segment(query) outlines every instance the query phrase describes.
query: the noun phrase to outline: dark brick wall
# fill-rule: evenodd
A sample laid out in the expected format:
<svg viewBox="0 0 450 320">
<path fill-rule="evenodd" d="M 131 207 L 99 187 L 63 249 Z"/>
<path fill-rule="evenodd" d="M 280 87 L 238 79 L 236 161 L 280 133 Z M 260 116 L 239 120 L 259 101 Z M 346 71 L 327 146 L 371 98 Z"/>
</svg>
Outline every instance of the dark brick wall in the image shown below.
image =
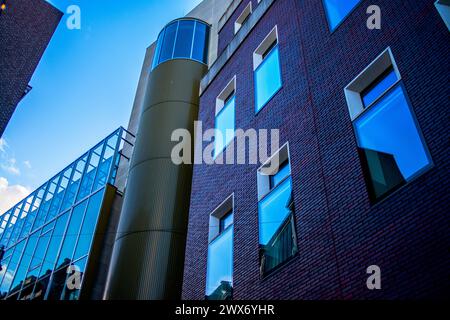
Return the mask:
<svg viewBox="0 0 450 320">
<path fill-rule="evenodd" d="M 231 192 L 235 193 L 234 282 L 234 299 L 342 299 L 449 298 L 449 215 L 445 205 L 449 202 L 448 149 L 449 90 L 448 79 L 450 62 L 449 33 L 433 4 L 434 0 L 408 2 L 399 0 L 362 1 L 352 13 L 334 32 L 330 33 L 321 1 L 277 0 L 204 93 L 201 98 L 199 118 L 205 129 L 214 127 L 215 98 L 233 76 L 237 74 L 236 113 L 236 128 L 280 128 L 282 144 L 288 140 L 290 147 L 299 252 L 295 258 L 265 279 L 259 277 L 256 166 L 244 165 L 195 165 L 194 170 L 183 291 L 183 299 L 204 299 L 209 215 Z M 435 167 L 375 205 L 370 204 L 343 89 L 357 75 L 390 45 Z M 283 87 L 258 115 L 254 113 L 254 87 L 252 64 L 252 52 L 276 23 L 278 27 Z M 382 12 L 382 30 L 366 29 L 366 8 L 372 4 L 380 5 Z M 373 264 L 380 265 L 382 274 L 382 289 L 370 291 L 366 286 L 366 268 Z"/>
<path fill-rule="evenodd" d="M 10 0 L 6 2 L 6 10 L 0 14 L 0 136 L 2 135 L 7 124 L 22 96 L 43 53 L 55 30 L 63 14 L 44 0 Z"/>
<path fill-rule="evenodd" d="M 258 4 L 257 0 L 242 0 L 242 1 L 229 18 L 219 32 L 218 45 L 218 54 L 220 55 L 233 38 L 234 36 L 234 24 L 237 19 L 241 14 L 250 1 L 252 5 L 253 12 Z"/>
</svg>

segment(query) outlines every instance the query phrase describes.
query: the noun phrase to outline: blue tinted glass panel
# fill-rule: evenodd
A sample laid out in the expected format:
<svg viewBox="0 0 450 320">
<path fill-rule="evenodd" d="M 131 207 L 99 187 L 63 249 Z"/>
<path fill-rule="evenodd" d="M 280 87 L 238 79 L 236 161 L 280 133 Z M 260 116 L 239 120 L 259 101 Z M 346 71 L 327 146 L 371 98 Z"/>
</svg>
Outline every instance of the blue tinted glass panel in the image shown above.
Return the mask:
<svg viewBox="0 0 450 320">
<path fill-rule="evenodd" d="M 176 41 L 175 46 L 174 58 L 190 58 L 191 54 L 192 42 L 193 32 L 195 21 L 183 20 L 179 22 L 179 24 Z"/>
<path fill-rule="evenodd" d="M 66 191 L 63 202 L 61 207 L 61 211 L 63 211 L 67 209 L 74 204 L 75 197 L 79 187 L 86 164 L 88 156 L 86 155 L 84 156 L 80 160 L 79 159 L 75 165 L 73 174 Z"/>
<path fill-rule="evenodd" d="M 262 200 L 259 203 L 259 238 L 260 244 L 265 245 L 269 244 L 278 233 L 281 227 L 291 212 L 289 207 L 291 200 L 291 189 L 292 191 L 291 179 L 287 179 Z"/>
<path fill-rule="evenodd" d="M 57 268 L 68 265 L 72 261 L 72 257 L 75 247 L 80 228 L 87 202 L 87 200 L 76 206 L 73 210 L 67 230 L 65 234 L 63 245 L 62 245 L 57 264 Z"/>
<path fill-rule="evenodd" d="M 36 232 L 29 237 L 21 260 L 11 287 L 11 291 L 19 290 L 25 279 L 26 274 L 37 243 L 38 237 L 38 233 Z"/>
<path fill-rule="evenodd" d="M 283 163 L 276 174 L 270 177 L 271 181 L 271 188 L 276 186 L 287 177 L 290 175 L 290 166 L 289 162 L 284 162 L 286 163 Z"/>
<path fill-rule="evenodd" d="M 195 33 L 194 38 L 194 42 L 192 54 L 192 59 L 203 62 L 203 63 L 207 63 L 207 49 L 208 33 L 208 29 L 206 25 L 202 23 L 196 22 Z"/>
<path fill-rule="evenodd" d="M 402 86 L 397 86 L 388 93 L 378 102 L 369 109 L 364 112 L 355 122 L 355 126 L 358 143 L 359 148 L 370 150 L 391 157 L 404 179 L 408 180 L 421 170 L 430 165 L 430 161 L 404 93 Z"/>
<path fill-rule="evenodd" d="M 165 34 L 161 50 L 160 56 L 159 63 L 161 63 L 170 59 L 172 59 L 173 52 L 178 22 L 175 22 L 166 27 Z"/>
<path fill-rule="evenodd" d="M 232 289 L 233 283 L 233 226 L 224 231 L 222 234 L 209 244 L 208 251 L 207 271 L 206 288 L 206 295 L 209 299 L 224 300 L 230 297 Z"/>
<path fill-rule="evenodd" d="M 165 31 L 164 29 L 159 35 L 158 38 L 157 42 L 153 59 L 152 68 L 153 70 L 157 65 L 159 60 L 161 49 L 163 42 Z"/>
<path fill-rule="evenodd" d="M 51 234 L 51 239 L 44 259 L 43 260 L 43 264 L 39 273 L 41 276 L 45 274 L 49 275 L 53 269 L 55 264 L 59 248 L 63 239 L 63 234 L 64 236 L 65 229 L 69 215 L 69 211 L 56 220 L 55 228 Z"/>
<path fill-rule="evenodd" d="M 368 90 L 363 93 L 362 96 L 363 102 L 365 107 L 369 106 L 371 104 L 377 99 L 388 89 L 393 85 L 395 84 L 398 79 L 396 74 L 393 69 L 391 72 L 390 72 L 386 75 L 378 82 L 372 87 Z"/>
<path fill-rule="evenodd" d="M 14 277 L 19 264 L 22 253 L 23 250 L 25 245 L 25 241 L 21 241 L 15 248 L 10 260 L 6 271 L 1 284 L 0 287 L 0 291 L 2 295 L 8 293 L 8 290 L 9 292 Z"/>
<path fill-rule="evenodd" d="M 361 0 L 324 0 L 326 10 L 331 30 L 333 30 L 341 23 L 351 11 Z"/>
<path fill-rule="evenodd" d="M 30 265 L 29 272 L 27 277 L 37 277 L 39 274 L 39 268 L 42 264 L 44 260 L 45 253 L 49 242 L 51 238 L 51 229 L 48 232 L 47 228 L 44 228 L 43 232 L 40 237 L 32 260 Z M 48 225 L 49 228 L 54 228 L 55 222 L 53 222 Z"/>
<path fill-rule="evenodd" d="M 255 72 L 255 81 L 256 89 L 255 87 L 256 101 L 256 113 L 264 107 L 264 106 L 282 86 L 281 73 L 279 59 L 279 50 L 277 45 L 258 67 Z"/>
<path fill-rule="evenodd" d="M 80 290 L 82 289 L 75 289 L 71 290 L 66 286 L 65 285 L 61 296 L 61 300 L 78 300 L 79 298 Z M 81 283 L 83 280 L 83 276 L 86 268 L 87 258 L 88 257 L 82 258 L 84 259 L 79 260 L 74 263 L 74 269 L 72 273 L 68 274 L 68 278 L 69 277 L 75 272 L 80 272 L 81 277 L 80 279 Z"/>
<path fill-rule="evenodd" d="M 89 250 L 94 234 L 103 198 L 103 190 L 94 195 L 90 198 L 88 207 L 86 213 L 85 219 L 84 219 L 77 246 L 75 251 L 74 260 L 76 260 L 81 257 L 87 254 Z"/>
<path fill-rule="evenodd" d="M 228 100 L 226 104 L 216 117 L 216 134 L 215 141 L 214 156 L 217 157 L 234 137 L 235 123 L 235 96 Z M 227 130 L 232 130 L 228 133 Z"/>
</svg>

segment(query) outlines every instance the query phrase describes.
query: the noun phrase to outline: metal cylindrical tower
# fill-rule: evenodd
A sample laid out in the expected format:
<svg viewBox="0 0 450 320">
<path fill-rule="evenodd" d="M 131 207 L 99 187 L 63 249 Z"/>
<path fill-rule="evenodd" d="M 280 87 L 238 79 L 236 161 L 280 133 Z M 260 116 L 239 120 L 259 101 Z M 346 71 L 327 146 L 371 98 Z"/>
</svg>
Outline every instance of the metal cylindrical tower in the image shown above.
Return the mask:
<svg viewBox="0 0 450 320">
<path fill-rule="evenodd" d="M 146 91 L 146 95 L 129 172 L 128 180 L 108 277 L 105 299 L 180 299 L 184 265 L 184 259 L 192 176 L 192 165 L 177 165 L 172 162 L 171 157 L 172 148 L 178 142 L 171 142 L 172 131 L 182 128 L 189 130 L 193 138 L 194 123 L 198 115 L 199 93 L 199 84 L 207 69 L 207 60 L 209 25 L 197 19 L 178 19 L 168 24 L 160 33 L 155 50 L 154 60 Z"/>
</svg>

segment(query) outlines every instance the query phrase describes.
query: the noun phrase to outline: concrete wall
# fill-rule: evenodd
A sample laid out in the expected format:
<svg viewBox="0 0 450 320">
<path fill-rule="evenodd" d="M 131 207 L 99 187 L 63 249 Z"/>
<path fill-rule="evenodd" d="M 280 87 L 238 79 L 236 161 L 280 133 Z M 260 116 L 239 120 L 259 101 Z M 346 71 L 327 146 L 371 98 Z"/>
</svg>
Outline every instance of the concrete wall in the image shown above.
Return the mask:
<svg viewBox="0 0 450 320">
<path fill-rule="evenodd" d="M 291 261 L 263 280 L 259 274 L 256 166 L 222 166 L 195 165 L 194 170 L 184 276 L 183 299 L 204 299 L 209 225 L 209 214 L 234 191 L 235 204 L 234 219 L 234 299 L 355 299 L 434 298 L 450 296 L 448 281 L 450 267 L 446 252 L 450 243 L 448 229 L 450 219 L 445 205 L 449 202 L 448 143 L 448 78 L 450 62 L 449 33 L 432 0 L 420 1 L 381 0 L 377 2 L 382 11 L 382 30 L 366 29 L 366 8 L 373 3 L 369 0 L 363 0 L 334 32 L 330 33 L 322 2 L 315 0 L 276 0 L 203 94 L 200 101 L 199 119 L 203 121 L 203 130 L 213 128 L 215 99 L 232 77 L 237 75 L 236 108 L 236 128 L 280 128 L 281 144 L 288 141 L 290 146 L 297 236 L 299 252 Z M 390 45 L 412 106 L 434 162 L 434 167 L 378 204 L 371 205 L 364 180 L 354 134 L 344 94 L 344 87 Z M 280 55 L 283 87 L 256 116 L 254 110 L 254 89 L 252 53 L 274 25 L 278 25 Z M 366 268 L 373 264 L 380 265 L 382 272 L 382 290 L 368 290 L 366 286 Z"/>
<path fill-rule="evenodd" d="M 43 0 L 37 0 L 33 1 L 25 0 L 15 0 L 6 2 L 6 10 L 0 13 L 0 131 L 0 138 L 3 133 L 7 124 L 20 100 L 21 100 L 34 71 L 38 64 L 63 14 L 47 2 Z"/>
</svg>

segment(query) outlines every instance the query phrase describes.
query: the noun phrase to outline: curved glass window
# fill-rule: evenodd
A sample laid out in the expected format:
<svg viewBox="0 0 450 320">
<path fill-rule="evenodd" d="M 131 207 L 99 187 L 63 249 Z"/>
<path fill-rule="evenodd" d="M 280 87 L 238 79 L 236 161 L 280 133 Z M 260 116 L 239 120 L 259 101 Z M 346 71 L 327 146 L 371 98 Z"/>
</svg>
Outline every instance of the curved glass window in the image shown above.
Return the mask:
<svg viewBox="0 0 450 320">
<path fill-rule="evenodd" d="M 173 22 L 167 25 L 161 32 L 158 37 L 152 68 L 153 69 L 162 62 L 173 59 L 191 59 L 207 64 L 207 54 L 209 30 L 209 26 L 200 21 L 191 19 L 181 19 Z"/>
</svg>

